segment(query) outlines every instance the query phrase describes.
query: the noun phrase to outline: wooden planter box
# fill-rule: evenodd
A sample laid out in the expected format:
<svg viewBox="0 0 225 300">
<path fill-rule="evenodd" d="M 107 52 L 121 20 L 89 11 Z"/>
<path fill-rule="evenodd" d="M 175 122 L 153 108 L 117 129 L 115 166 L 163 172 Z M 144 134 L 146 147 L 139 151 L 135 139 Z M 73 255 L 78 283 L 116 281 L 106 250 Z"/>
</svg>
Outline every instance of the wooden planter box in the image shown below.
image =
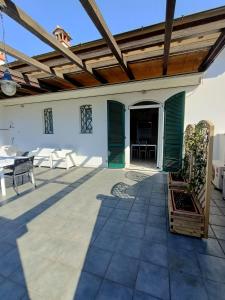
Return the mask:
<svg viewBox="0 0 225 300">
<path fill-rule="evenodd" d="M 175 189 L 186 190 L 188 186 L 188 183 L 186 181 L 182 180 L 178 180 L 174 179 L 174 174 L 175 174 L 177 173 L 173 173 L 169 172 L 168 175 L 168 185 L 170 189 Z"/>
<path fill-rule="evenodd" d="M 204 236 L 204 220 L 205 220 L 203 212 L 202 212 L 200 207 L 196 204 L 195 200 L 192 196 L 192 195 L 179 189 L 169 189 L 168 192 L 168 205 L 169 215 L 170 231 L 176 233 L 192 236 L 196 237 L 200 237 L 200 238 Z M 175 201 L 175 197 L 177 197 L 179 193 L 185 193 L 190 196 L 190 200 L 192 204 L 192 208 L 191 211 L 182 209 L 178 207 Z"/>
</svg>

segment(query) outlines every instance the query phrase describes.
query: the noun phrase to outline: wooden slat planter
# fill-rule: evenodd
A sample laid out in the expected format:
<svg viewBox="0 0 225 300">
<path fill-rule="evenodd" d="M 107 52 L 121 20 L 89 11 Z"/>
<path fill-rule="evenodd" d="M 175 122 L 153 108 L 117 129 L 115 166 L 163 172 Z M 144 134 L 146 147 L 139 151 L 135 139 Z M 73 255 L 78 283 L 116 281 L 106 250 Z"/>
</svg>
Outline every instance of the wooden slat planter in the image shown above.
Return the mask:
<svg viewBox="0 0 225 300">
<path fill-rule="evenodd" d="M 186 190 L 188 185 L 188 183 L 184 181 L 179 180 L 175 180 L 173 175 L 176 173 L 170 172 L 169 171 L 167 179 L 169 188 L 176 189 Z"/>
<path fill-rule="evenodd" d="M 176 233 L 193 236 L 198 237 L 203 237 L 204 235 L 204 230 L 205 220 L 203 211 L 199 208 L 195 201 L 193 197 L 192 196 L 193 210 L 195 211 L 188 211 L 180 209 L 177 208 L 174 199 L 174 193 L 179 192 L 183 192 L 179 189 L 169 189 L 168 192 L 168 203 L 169 215 L 170 231 Z"/>
<path fill-rule="evenodd" d="M 170 231 L 176 233 L 198 237 L 203 238 L 201 237 L 208 238 L 209 216 L 211 192 L 212 168 L 213 137 L 214 132 L 214 128 L 212 124 L 208 121 L 200 121 L 196 126 L 198 130 L 201 129 L 205 135 L 205 143 L 206 147 L 204 154 L 206 158 L 206 163 L 205 170 L 203 169 L 205 176 L 204 180 L 202 184 L 197 190 L 193 190 L 194 194 L 188 194 L 192 197 L 188 198 L 182 197 L 175 202 L 175 195 L 177 198 L 177 193 L 187 194 L 187 188 L 188 184 L 181 182 L 176 182 L 175 183 L 170 173 L 168 179 L 168 207 L 169 215 Z M 195 180 L 196 176 L 191 178 Z"/>
</svg>

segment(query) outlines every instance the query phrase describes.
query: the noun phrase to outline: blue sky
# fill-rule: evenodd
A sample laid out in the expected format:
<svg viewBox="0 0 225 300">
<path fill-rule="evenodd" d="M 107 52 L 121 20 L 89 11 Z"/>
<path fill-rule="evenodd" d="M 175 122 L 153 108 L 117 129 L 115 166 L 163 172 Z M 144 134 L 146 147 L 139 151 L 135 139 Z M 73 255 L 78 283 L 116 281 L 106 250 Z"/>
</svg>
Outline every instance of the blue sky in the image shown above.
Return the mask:
<svg viewBox="0 0 225 300">
<path fill-rule="evenodd" d="M 15 3 L 26 12 L 49 32 L 52 32 L 56 25 L 59 25 L 69 32 L 73 39 L 72 45 L 94 40 L 101 37 L 78 0 L 37 0 L 33 1 L 29 0 L 14 0 Z M 106 21 L 112 33 L 114 34 L 138 28 L 159 22 L 164 21 L 165 15 L 166 0 L 96 0 Z M 53 50 L 43 43 L 37 38 L 5 15 L 4 20 L 6 35 L 6 43 L 30 56 L 47 52 Z M 185 15 L 225 5 L 225 0 L 177 0 L 176 6 L 175 17 L 179 17 Z M 2 27 L 0 32 L 2 41 Z"/>
</svg>

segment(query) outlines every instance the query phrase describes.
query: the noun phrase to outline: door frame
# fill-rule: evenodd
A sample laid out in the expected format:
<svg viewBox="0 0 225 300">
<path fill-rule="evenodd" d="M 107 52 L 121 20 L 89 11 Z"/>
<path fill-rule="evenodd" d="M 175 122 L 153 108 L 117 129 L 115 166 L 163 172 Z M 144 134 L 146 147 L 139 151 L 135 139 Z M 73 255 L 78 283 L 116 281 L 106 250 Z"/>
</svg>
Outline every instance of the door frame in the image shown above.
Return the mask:
<svg viewBox="0 0 225 300">
<path fill-rule="evenodd" d="M 136 105 L 132 105 L 128 106 L 129 114 L 129 128 L 130 126 L 131 119 L 130 116 L 130 110 L 137 109 L 141 109 L 158 108 L 158 126 L 157 151 L 157 158 L 156 167 L 160 170 L 162 170 L 163 162 L 163 146 L 164 126 L 164 103 L 157 103 L 157 102 L 153 100 L 156 104 L 142 105 L 138 106 L 137 104 L 139 103 L 136 103 Z M 129 131 L 129 154 L 130 152 L 130 129 Z M 125 157 L 125 161 L 127 161 L 130 165 L 130 154 L 128 161 Z M 144 100 L 147 101 L 151 101 L 149 100 Z"/>
</svg>

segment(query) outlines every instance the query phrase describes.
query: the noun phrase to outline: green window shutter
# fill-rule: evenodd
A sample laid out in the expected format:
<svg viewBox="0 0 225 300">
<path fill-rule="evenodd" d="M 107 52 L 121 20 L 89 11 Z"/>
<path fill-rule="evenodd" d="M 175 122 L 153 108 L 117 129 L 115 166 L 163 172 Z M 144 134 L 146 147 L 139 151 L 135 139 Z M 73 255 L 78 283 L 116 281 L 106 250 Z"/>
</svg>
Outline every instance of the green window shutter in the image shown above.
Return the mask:
<svg viewBox="0 0 225 300">
<path fill-rule="evenodd" d="M 165 108 L 164 113 L 165 111 L 164 122 L 164 151 L 163 166 L 163 170 L 172 172 L 177 171 L 182 167 L 183 142 L 184 122 L 185 97 L 185 92 L 181 92 L 169 98 L 165 103 Z"/>
<path fill-rule="evenodd" d="M 108 110 L 108 167 L 111 168 L 124 168 L 125 166 L 125 126 L 124 122 L 125 116 L 125 107 L 122 103 L 114 101 L 109 101 L 107 102 Z"/>
</svg>

